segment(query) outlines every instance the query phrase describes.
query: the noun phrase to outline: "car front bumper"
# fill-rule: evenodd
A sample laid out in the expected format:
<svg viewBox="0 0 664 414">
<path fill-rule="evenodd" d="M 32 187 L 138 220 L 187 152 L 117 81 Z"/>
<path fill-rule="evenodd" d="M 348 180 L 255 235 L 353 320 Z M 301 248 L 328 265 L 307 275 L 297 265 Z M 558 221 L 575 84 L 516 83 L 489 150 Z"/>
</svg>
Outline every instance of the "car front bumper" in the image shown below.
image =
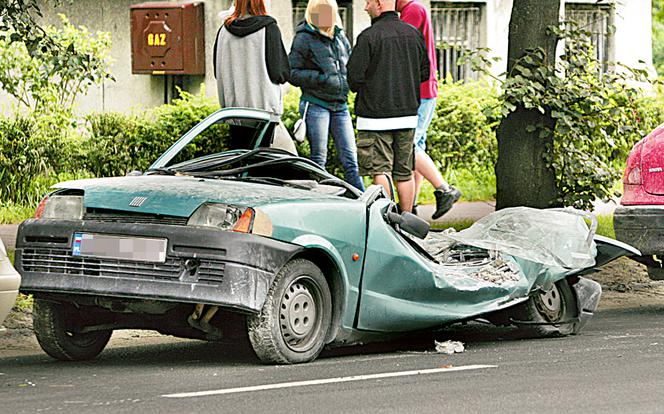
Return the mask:
<svg viewBox="0 0 664 414">
<path fill-rule="evenodd" d="M 664 205 L 639 205 L 635 206 L 621 206 L 617 207 L 614 213 L 614 230 L 617 239 L 639 249 L 644 256 L 664 253 Z"/>
<path fill-rule="evenodd" d="M 301 247 L 260 236 L 222 231 L 208 228 L 161 224 L 143 224 L 108 222 L 82 221 L 28 220 L 18 227 L 15 262 L 16 268 L 22 277 L 21 290 L 27 293 L 64 293 L 123 298 L 156 300 L 217 305 L 253 312 L 260 311 L 276 273 Z M 167 238 L 166 259 L 164 263 L 72 255 L 74 233 L 87 233 L 113 235 L 126 237 Z"/>
</svg>

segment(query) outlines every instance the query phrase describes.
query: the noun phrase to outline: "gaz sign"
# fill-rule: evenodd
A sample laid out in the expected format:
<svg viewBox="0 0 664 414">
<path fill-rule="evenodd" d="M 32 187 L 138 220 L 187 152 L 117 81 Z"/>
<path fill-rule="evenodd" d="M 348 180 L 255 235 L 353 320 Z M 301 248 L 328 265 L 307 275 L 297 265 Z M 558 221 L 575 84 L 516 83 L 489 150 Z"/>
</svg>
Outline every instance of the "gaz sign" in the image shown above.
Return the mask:
<svg viewBox="0 0 664 414">
<path fill-rule="evenodd" d="M 168 42 L 173 34 L 172 30 L 166 22 L 162 20 L 153 20 L 147 24 L 143 32 L 143 42 L 146 54 L 151 58 L 163 58 L 172 46 Z"/>
<path fill-rule="evenodd" d="M 147 45 L 150 46 L 165 46 L 167 45 L 166 40 L 166 33 L 148 33 L 147 38 Z"/>
</svg>

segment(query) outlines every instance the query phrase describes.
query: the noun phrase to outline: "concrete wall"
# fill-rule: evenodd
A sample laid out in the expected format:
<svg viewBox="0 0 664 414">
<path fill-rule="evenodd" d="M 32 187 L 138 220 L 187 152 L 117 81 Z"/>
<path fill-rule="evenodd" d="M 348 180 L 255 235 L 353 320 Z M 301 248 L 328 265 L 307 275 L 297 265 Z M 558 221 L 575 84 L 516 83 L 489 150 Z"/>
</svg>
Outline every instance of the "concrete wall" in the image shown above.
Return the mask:
<svg viewBox="0 0 664 414">
<path fill-rule="evenodd" d="M 45 22 L 58 23 L 57 13 L 65 13 L 74 25 L 86 25 L 91 32 L 104 31 L 111 33 L 113 46 L 111 52 L 113 60 L 112 72 L 116 82 L 106 82 L 100 87 L 91 88 L 87 96 L 80 98 L 77 102 L 80 112 L 101 111 L 129 111 L 133 108 L 144 108 L 156 106 L 164 102 L 164 76 L 138 75 L 131 74 L 131 55 L 129 6 L 140 1 L 132 0 L 76 0 L 72 5 L 65 1 L 59 9 L 54 9 L 49 2 L 42 6 Z M 640 59 L 652 66 L 651 35 L 651 0 L 616 0 L 616 10 L 614 20 L 616 30 L 612 57 L 617 61 L 636 67 Z M 506 65 L 505 59 L 507 55 L 509 22 L 513 0 L 462 0 L 466 2 L 475 2 L 483 5 L 481 36 L 482 46 L 492 49 L 491 55 L 504 58 L 491 69 L 496 74 L 504 72 Z M 203 0 L 205 6 L 206 76 L 185 77 L 184 89 L 197 94 L 200 84 L 205 83 L 207 96 L 215 96 L 216 89 L 212 64 L 212 51 L 216 33 L 221 24 L 219 13 L 229 7 L 231 0 Z M 277 19 L 282 32 L 285 46 L 288 50 L 293 38 L 291 7 L 291 0 L 269 0 L 269 13 Z M 370 20 L 364 9 L 365 0 L 353 0 L 353 32 L 354 37 L 370 25 Z M 7 113 L 10 100 L 6 95 L 0 94 L 0 110 Z M 566 0 L 570 2 L 595 3 L 597 0 Z M 425 4 L 429 5 L 431 0 L 425 0 Z"/>
<path fill-rule="evenodd" d="M 614 23 L 616 27 L 616 31 L 614 39 L 614 45 L 612 58 L 616 61 L 632 67 L 644 67 L 644 63 L 639 63 L 640 60 L 645 62 L 645 68 L 649 69 L 653 74 L 655 72 L 652 62 L 652 31 L 651 0 L 619 0 L 616 4 L 616 10 L 614 18 Z"/>
</svg>

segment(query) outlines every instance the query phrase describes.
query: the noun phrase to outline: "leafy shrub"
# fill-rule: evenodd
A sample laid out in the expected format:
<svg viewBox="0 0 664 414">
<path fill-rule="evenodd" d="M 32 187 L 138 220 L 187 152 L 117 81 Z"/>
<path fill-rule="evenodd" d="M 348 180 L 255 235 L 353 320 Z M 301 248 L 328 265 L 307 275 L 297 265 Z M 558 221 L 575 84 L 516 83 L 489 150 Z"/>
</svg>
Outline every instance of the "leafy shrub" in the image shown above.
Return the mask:
<svg viewBox="0 0 664 414">
<path fill-rule="evenodd" d="M 436 111 L 427 135 L 427 153 L 443 170 L 452 169 L 472 169 L 477 166 L 487 167 L 495 165 L 497 154 L 497 147 L 495 130 L 499 122 L 499 109 L 498 92 L 487 84 L 482 82 L 469 82 L 465 83 L 440 83 Z"/>
<path fill-rule="evenodd" d="M 100 177 L 124 175 L 128 172 L 138 168 L 142 163 L 144 149 L 136 145 L 139 121 L 136 116 L 113 112 L 91 114 L 86 117 L 87 125 L 90 134 L 88 139 L 84 140 L 83 147 L 85 163 L 85 168 L 95 176 Z"/>
<path fill-rule="evenodd" d="M 20 103 L 34 112 L 48 114 L 60 114 L 65 125 L 71 118 L 71 112 L 76 96 L 85 94 L 91 84 L 98 84 L 107 79 L 112 79 L 109 71 L 110 65 L 110 33 L 97 32 L 94 36 L 84 26 L 74 27 L 64 15 L 60 14 L 61 27 L 46 26 L 43 33 L 50 41 L 52 46 L 28 51 L 28 45 L 17 36 L 0 37 L 0 86 Z"/>
<path fill-rule="evenodd" d="M 181 96 L 170 104 L 158 107 L 145 113 L 138 129 L 138 137 L 136 145 L 142 149 L 141 158 L 142 170 L 148 166 L 178 139 L 202 120 L 220 108 L 215 100 L 205 96 L 205 90 L 203 87 L 197 96 L 180 90 Z M 229 138 L 226 128 L 213 127 L 206 130 L 199 145 L 213 151 L 220 151 L 228 148 Z"/>
<path fill-rule="evenodd" d="M 74 174 L 86 160 L 73 111 L 74 102 L 77 96 L 86 92 L 90 86 L 112 78 L 109 73 L 110 34 L 98 32 L 94 36 L 84 27 L 74 27 L 64 15 L 60 15 L 61 27 L 46 26 L 40 36 L 41 40 L 10 31 L 0 34 L 0 85 L 7 93 L 15 98 L 18 104 L 17 113 L 28 113 L 13 119 L 0 119 L 0 203 L 35 204 L 50 185 L 62 179 L 61 173 Z M 17 25 L 11 18 L 8 26 Z"/>
<path fill-rule="evenodd" d="M 85 166 L 96 177 L 123 175 L 132 170 L 144 170 L 151 164 L 180 137 L 203 119 L 219 108 L 211 99 L 204 96 L 204 89 L 198 96 L 181 91 L 181 97 L 169 104 L 145 111 L 137 115 L 130 115 L 118 113 L 105 113 L 91 114 L 87 118 L 90 137 L 84 141 Z M 208 129 L 196 144 L 209 150 L 222 151 L 228 148 L 228 133 L 226 128 L 219 126 Z"/>
<path fill-rule="evenodd" d="M 541 48 L 530 51 L 513 65 L 512 72 L 502 85 L 501 111 L 504 116 L 520 107 L 550 115 L 554 122 L 554 127 L 550 128 L 540 125 L 523 125 L 530 132 L 537 132 L 540 138 L 553 137 L 553 145 L 548 150 L 544 162 L 555 172 L 558 203 L 581 208 L 591 208 L 591 202 L 598 198 L 605 200 L 614 196 L 613 185 L 623 172 L 619 168 L 633 144 L 650 131 L 661 119 L 661 110 L 654 105 L 651 99 L 645 98 L 640 86 L 648 83 L 646 71 L 617 65 L 607 73 L 602 73 L 602 65 L 595 56 L 590 40 L 591 34 L 570 24 L 567 28 L 551 28 L 554 34 L 565 41 L 565 52 L 555 66 L 547 64 L 547 56 Z"/>
<path fill-rule="evenodd" d="M 23 117 L 18 117 L 14 119 L 0 119 L 0 199 L 4 202 L 34 202 L 39 199 L 39 195 L 35 195 L 31 190 L 32 182 L 41 175 L 49 176 L 59 166 L 63 165 L 69 154 L 61 154 L 60 151 L 68 146 L 61 141 L 60 137 L 50 137 L 39 134 L 33 120 Z"/>
</svg>

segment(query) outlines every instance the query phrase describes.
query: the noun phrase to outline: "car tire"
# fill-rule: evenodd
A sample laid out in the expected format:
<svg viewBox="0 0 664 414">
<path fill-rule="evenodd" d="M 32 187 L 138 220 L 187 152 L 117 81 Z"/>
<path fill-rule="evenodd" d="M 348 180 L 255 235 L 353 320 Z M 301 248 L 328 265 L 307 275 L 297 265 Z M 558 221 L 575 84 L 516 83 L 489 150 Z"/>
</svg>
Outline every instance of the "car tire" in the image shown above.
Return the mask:
<svg viewBox="0 0 664 414">
<path fill-rule="evenodd" d="M 654 267 L 648 266 L 647 269 L 648 275 L 651 280 L 664 280 L 664 268 L 658 267 Z"/>
<path fill-rule="evenodd" d="M 574 333 L 574 322 L 578 312 L 575 295 L 568 279 L 562 279 L 554 284 L 548 292 L 536 292 L 525 302 L 512 309 L 510 313 L 510 320 L 519 327 L 520 334 L 525 337 L 534 338 L 564 336 Z M 564 322 L 556 326 L 556 322 Z"/>
<path fill-rule="evenodd" d="M 247 327 L 250 341 L 257 356 L 264 363 L 290 364 L 307 362 L 315 359 L 325 346 L 327 334 L 331 323 L 332 311 L 330 290 L 324 275 L 318 267 L 308 260 L 296 259 L 286 264 L 278 273 L 269 291 L 260 314 L 247 317 Z"/>
<path fill-rule="evenodd" d="M 107 330 L 83 333 L 72 332 L 67 327 L 67 322 L 74 310 L 72 305 L 62 304 L 39 299 L 35 299 L 33 306 L 33 325 L 35 334 L 42 349 L 53 358 L 64 361 L 73 361 L 88 360 L 97 356 L 104 348 L 110 339 L 113 330 Z"/>
</svg>

